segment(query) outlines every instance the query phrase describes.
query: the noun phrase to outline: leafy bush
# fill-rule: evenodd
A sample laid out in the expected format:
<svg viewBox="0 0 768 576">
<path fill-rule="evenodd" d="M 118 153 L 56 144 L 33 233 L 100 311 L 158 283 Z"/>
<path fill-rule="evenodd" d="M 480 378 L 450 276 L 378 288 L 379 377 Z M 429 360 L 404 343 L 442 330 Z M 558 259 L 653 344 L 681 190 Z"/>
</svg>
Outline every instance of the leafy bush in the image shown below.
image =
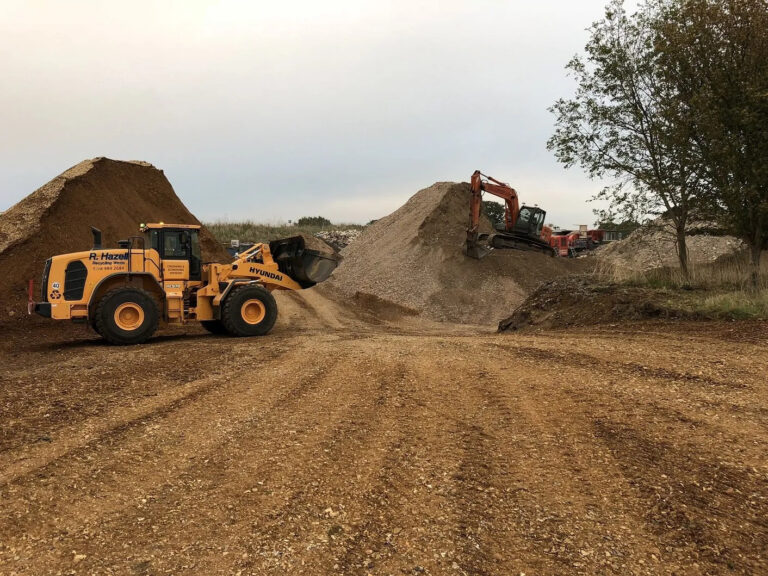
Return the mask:
<svg viewBox="0 0 768 576">
<path fill-rule="evenodd" d="M 504 216 L 505 210 L 504 206 L 497 202 L 488 200 L 482 200 L 482 207 L 483 211 L 490 220 L 492 224 L 504 224 Z"/>
<path fill-rule="evenodd" d="M 330 220 L 321 216 L 316 216 L 312 217 L 302 217 L 298 219 L 296 224 L 299 226 L 316 227 L 330 227 L 332 224 Z"/>
</svg>

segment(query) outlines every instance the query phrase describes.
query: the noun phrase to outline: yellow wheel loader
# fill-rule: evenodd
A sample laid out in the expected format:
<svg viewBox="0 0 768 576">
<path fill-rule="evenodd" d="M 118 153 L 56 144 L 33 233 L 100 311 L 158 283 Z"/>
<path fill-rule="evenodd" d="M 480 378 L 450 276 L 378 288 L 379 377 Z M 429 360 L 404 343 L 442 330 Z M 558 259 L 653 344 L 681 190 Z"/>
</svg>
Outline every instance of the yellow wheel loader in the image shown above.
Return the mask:
<svg viewBox="0 0 768 576">
<path fill-rule="evenodd" d="M 199 226 L 157 223 L 140 225 L 141 235 L 118 242 L 118 248 L 103 249 L 100 230 L 92 228 L 94 243 L 92 250 L 54 256 L 46 261 L 42 277 L 41 302 L 33 301 L 33 285 L 30 280 L 28 312 L 54 319 L 87 323 L 104 338 L 114 344 L 139 344 L 150 338 L 160 324 L 182 324 L 196 320 L 211 333 L 239 336 L 257 336 L 269 333 L 277 318 L 277 306 L 272 292 L 276 290 L 298 290 L 310 287 L 328 278 L 339 262 L 335 256 L 306 248 L 304 239 L 300 236 L 254 245 L 238 255 L 232 264 L 202 263 L 199 239 Z"/>
</svg>

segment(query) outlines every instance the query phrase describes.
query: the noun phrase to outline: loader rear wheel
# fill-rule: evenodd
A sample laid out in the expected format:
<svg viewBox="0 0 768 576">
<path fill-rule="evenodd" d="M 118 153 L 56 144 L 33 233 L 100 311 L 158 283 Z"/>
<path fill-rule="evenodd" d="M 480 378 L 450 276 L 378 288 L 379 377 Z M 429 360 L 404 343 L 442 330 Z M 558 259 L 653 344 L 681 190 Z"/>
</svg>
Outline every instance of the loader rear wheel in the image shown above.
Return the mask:
<svg viewBox="0 0 768 576">
<path fill-rule="evenodd" d="M 221 319 L 222 324 L 230 334 L 237 336 L 257 336 L 267 334 L 273 327 L 277 318 L 277 305 L 272 294 L 262 287 L 254 285 L 247 285 L 235 289 L 228 295 L 222 308 Z"/>
<path fill-rule="evenodd" d="M 204 320 L 200 322 L 201 326 L 210 333 L 216 335 L 223 335 L 228 334 L 228 331 L 220 320 Z"/>
<path fill-rule="evenodd" d="M 146 291 L 137 288 L 125 286 L 113 289 L 105 294 L 97 304 L 94 323 L 96 331 L 112 344 L 123 345 L 139 344 L 147 340 L 157 329 L 159 316 L 158 307 L 153 297 Z"/>
</svg>

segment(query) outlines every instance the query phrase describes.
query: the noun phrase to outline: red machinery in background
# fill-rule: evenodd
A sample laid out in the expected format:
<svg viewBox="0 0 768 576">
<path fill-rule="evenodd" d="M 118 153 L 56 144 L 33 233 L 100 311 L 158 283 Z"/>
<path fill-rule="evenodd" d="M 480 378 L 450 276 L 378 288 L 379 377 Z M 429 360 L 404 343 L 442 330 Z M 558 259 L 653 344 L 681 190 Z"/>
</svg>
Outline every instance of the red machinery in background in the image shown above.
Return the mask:
<svg viewBox="0 0 768 576">
<path fill-rule="evenodd" d="M 561 230 L 552 231 L 550 238 L 550 244 L 560 257 L 575 257 L 584 252 L 592 250 L 602 243 L 604 239 L 604 230 L 583 230 L 579 231 Z"/>
</svg>

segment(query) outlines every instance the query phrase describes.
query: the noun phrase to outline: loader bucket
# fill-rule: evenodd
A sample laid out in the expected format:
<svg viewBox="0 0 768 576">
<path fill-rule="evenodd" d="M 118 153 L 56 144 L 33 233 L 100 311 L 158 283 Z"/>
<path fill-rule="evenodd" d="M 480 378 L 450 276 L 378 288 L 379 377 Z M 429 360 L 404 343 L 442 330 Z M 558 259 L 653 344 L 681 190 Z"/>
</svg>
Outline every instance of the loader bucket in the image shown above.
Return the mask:
<svg viewBox="0 0 768 576">
<path fill-rule="evenodd" d="M 278 265 L 280 271 L 292 278 L 304 288 L 308 288 L 327 279 L 339 263 L 338 256 L 306 248 L 304 239 L 300 236 L 287 238 L 273 241 L 269 243 L 271 253 L 273 258 Z"/>
</svg>

